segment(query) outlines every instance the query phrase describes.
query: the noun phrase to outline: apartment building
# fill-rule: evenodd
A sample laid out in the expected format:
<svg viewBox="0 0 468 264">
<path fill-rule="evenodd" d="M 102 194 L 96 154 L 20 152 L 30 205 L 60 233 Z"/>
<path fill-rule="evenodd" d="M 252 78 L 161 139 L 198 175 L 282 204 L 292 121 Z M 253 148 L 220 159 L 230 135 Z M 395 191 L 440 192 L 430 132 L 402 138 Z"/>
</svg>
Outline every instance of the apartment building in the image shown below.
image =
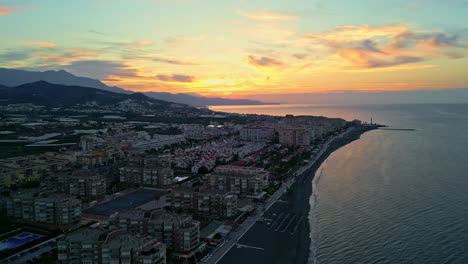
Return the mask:
<svg viewBox="0 0 468 264">
<path fill-rule="evenodd" d="M 111 264 L 115 263 L 128 264 L 166 264 L 166 246 L 149 235 L 133 234 L 124 229 L 111 230 L 107 230 L 99 228 L 85 228 L 66 235 L 63 239 L 58 242 L 58 262 L 62 264 L 80 264 L 84 263 L 91 264 Z"/>
<path fill-rule="evenodd" d="M 61 170 L 67 167 L 70 161 L 52 154 L 53 153 L 44 153 L 46 154 L 16 157 L 0 160 L 0 183 L 0 187 L 9 187 L 13 184 L 39 180 L 49 172 Z"/>
<path fill-rule="evenodd" d="M 81 201 L 70 197 L 70 196 L 44 192 L 29 192 L 27 193 L 17 193 L 12 195 L 6 202 L 7 212 L 8 216 L 20 221 L 43 224 L 49 224 L 59 226 L 69 225 L 79 222 L 81 215 Z"/>
<path fill-rule="evenodd" d="M 211 190 L 227 191 L 237 195 L 258 195 L 262 190 L 268 186 L 269 180 L 269 172 L 261 168 L 236 166 L 226 165 L 217 167 L 214 172 L 206 176 L 209 185 Z"/>
<path fill-rule="evenodd" d="M 300 116 L 288 115 L 278 123 L 278 129 L 287 128 L 291 128 L 306 129 L 309 133 L 310 139 L 314 141 L 315 137 L 320 138 L 328 134 L 328 133 L 332 133 L 345 127 L 347 123 L 345 120 L 338 118 L 329 118 L 321 116 Z"/>
<path fill-rule="evenodd" d="M 273 128 L 257 126 L 245 126 L 247 127 L 243 127 L 240 131 L 240 136 L 242 141 L 264 142 L 267 142 L 272 140 L 275 132 Z"/>
<path fill-rule="evenodd" d="M 230 217 L 236 214 L 237 210 L 237 196 L 233 193 L 226 191 L 211 190 L 202 188 L 191 188 L 179 187 L 173 189 L 171 193 L 171 205 L 173 208 L 187 212 L 195 212 L 201 215 L 223 217 Z"/>
<path fill-rule="evenodd" d="M 146 211 L 139 209 L 132 210 L 120 213 L 108 220 L 112 228 L 123 228 L 133 233 L 148 234 L 156 238 L 163 243 L 177 255 L 183 258 L 187 258 L 198 252 L 200 245 L 199 235 L 200 223 L 188 215 L 180 215 L 162 210 Z"/>
<path fill-rule="evenodd" d="M 169 186 L 173 183 L 174 175 L 173 169 L 171 167 L 171 162 L 163 158 L 156 156 L 152 156 L 145 155 L 141 156 L 135 156 L 129 158 L 129 165 L 124 167 L 120 168 L 120 182 L 134 183 L 146 186 L 163 188 Z"/>
<path fill-rule="evenodd" d="M 85 171 L 81 170 L 79 171 L 67 171 L 56 174 L 57 182 L 57 188 L 60 192 L 68 194 L 78 198 L 84 201 L 93 201 L 102 198 L 106 195 L 106 180 L 105 175 L 96 172 L 90 171 Z"/>
<path fill-rule="evenodd" d="M 310 145 L 311 141 L 310 134 L 310 132 L 305 129 L 281 129 L 278 131 L 279 139 L 279 143 L 283 145 L 292 146 L 305 146 Z"/>
</svg>

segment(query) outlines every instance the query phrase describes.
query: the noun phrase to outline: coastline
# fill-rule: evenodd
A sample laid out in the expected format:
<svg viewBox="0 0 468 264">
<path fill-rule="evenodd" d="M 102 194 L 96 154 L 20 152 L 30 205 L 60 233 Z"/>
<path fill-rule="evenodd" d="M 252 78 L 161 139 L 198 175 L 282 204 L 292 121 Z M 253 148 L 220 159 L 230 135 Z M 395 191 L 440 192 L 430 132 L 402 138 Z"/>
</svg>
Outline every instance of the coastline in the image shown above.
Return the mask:
<svg viewBox="0 0 468 264">
<path fill-rule="evenodd" d="M 310 212 L 311 209 L 309 199 L 313 192 L 313 186 L 312 181 L 314 180 L 317 170 L 321 167 L 323 163 L 332 153 L 345 146 L 359 139 L 365 133 L 379 128 L 377 127 L 363 127 L 350 131 L 344 136 L 339 138 L 335 138 L 330 144 L 323 154 L 318 158 L 310 168 L 302 173 L 305 177 L 306 181 L 304 182 L 309 182 L 312 184 L 306 184 L 306 186 L 310 187 L 310 192 L 307 192 L 309 195 L 302 200 L 306 203 L 307 212 Z M 311 242 L 310 233 L 310 225 L 307 226 L 306 232 L 302 232 L 303 236 L 302 240 L 307 240 L 307 247 L 303 248 L 306 250 L 306 257 L 298 263 L 308 263 L 310 256 L 310 246 Z"/>
<path fill-rule="evenodd" d="M 291 191 L 286 193 L 264 213 L 263 218 L 265 221 L 255 223 L 238 242 L 242 247 L 237 246 L 230 249 L 227 253 L 218 263 L 227 264 L 244 262 L 248 260 L 254 263 L 307 263 L 309 258 L 311 241 L 310 234 L 310 227 L 308 219 L 308 215 L 310 210 L 310 198 L 313 192 L 312 180 L 314 179 L 316 172 L 322 164 L 333 152 L 350 143 L 360 138 L 363 133 L 379 128 L 377 127 L 359 127 L 350 130 L 334 138 L 320 156 L 304 166 L 308 168 L 296 176 L 296 180 L 291 187 Z"/>
</svg>

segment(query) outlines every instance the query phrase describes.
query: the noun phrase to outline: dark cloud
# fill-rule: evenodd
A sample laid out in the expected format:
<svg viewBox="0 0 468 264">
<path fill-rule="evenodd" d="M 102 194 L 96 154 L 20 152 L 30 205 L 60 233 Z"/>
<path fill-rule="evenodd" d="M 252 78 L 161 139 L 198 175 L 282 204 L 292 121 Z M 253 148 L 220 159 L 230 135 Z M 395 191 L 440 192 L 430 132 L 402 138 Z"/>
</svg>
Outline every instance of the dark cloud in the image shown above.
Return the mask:
<svg viewBox="0 0 468 264">
<path fill-rule="evenodd" d="M 187 83 L 196 81 L 194 76 L 184 75 L 175 74 L 169 75 L 165 75 L 162 74 L 155 76 L 158 80 L 166 82 L 185 82 Z"/>
<path fill-rule="evenodd" d="M 90 29 L 92 30 L 88 30 L 89 33 L 97 34 L 98 35 L 105 36 L 106 34 L 102 32 L 94 30 Z"/>
<path fill-rule="evenodd" d="M 376 42 L 370 39 L 366 39 L 368 40 L 364 40 L 361 42 L 362 48 L 363 49 L 374 52 L 381 53 L 382 53 L 382 51 L 378 49 L 377 44 Z"/>
<path fill-rule="evenodd" d="M 91 61 L 90 59 L 86 61 L 75 61 L 67 65 L 63 66 L 64 69 L 76 75 L 81 76 L 86 76 L 91 78 L 100 79 L 106 79 L 107 76 L 112 75 L 128 77 L 138 77 L 136 69 L 129 69 L 127 65 L 110 61 L 98 60 Z"/>
<path fill-rule="evenodd" d="M 248 61 L 251 65 L 263 67 L 272 67 L 283 66 L 284 64 L 283 62 L 276 60 L 272 58 L 266 57 L 257 57 L 252 55 L 248 57 Z"/>
<path fill-rule="evenodd" d="M 193 62 L 184 61 L 180 60 L 165 58 L 153 58 L 152 60 L 156 62 L 168 63 L 169 64 L 182 65 L 191 66 L 196 65 L 200 65 L 200 64 Z"/>
<path fill-rule="evenodd" d="M 372 40 L 364 40 L 353 44 L 352 47 L 340 48 L 336 49 L 336 54 L 340 57 L 350 62 L 357 68 L 365 68 L 369 69 L 376 68 L 382 68 L 395 66 L 419 62 L 424 60 L 424 58 L 415 56 L 403 56 L 398 53 L 400 52 L 391 52 L 387 51 L 385 52 L 378 48 L 376 42 Z"/>
<path fill-rule="evenodd" d="M 0 61 L 3 62 L 9 62 L 20 61 L 28 59 L 32 57 L 32 51 L 30 50 L 19 50 L 15 51 L 8 51 L 4 53 L 0 53 Z"/>
<path fill-rule="evenodd" d="M 394 66 L 405 64 L 414 63 L 423 61 L 423 58 L 419 57 L 407 56 L 395 56 L 393 57 L 385 58 L 381 59 L 377 58 L 369 59 L 367 62 L 367 68 L 378 68 Z"/>
<path fill-rule="evenodd" d="M 424 58 L 413 56 L 400 56 L 396 54 L 391 54 L 383 52 L 379 50 L 374 47 L 367 47 L 364 46 L 356 48 L 349 48 L 341 49 L 337 50 L 336 54 L 340 57 L 350 62 L 357 68 L 371 69 L 374 68 L 382 68 L 396 66 L 406 64 L 419 62 L 424 60 Z"/>
<path fill-rule="evenodd" d="M 430 38 L 430 44 L 435 47 L 448 47 L 446 46 L 458 47 L 462 45 L 458 43 L 459 39 L 459 36 L 457 35 L 449 36 L 445 34 L 441 33 L 439 33 Z"/>
<path fill-rule="evenodd" d="M 302 54 L 292 54 L 292 55 L 294 58 L 302 60 L 307 58 L 309 55 L 307 54 L 300 53 Z"/>
<path fill-rule="evenodd" d="M 408 31 L 397 35 L 393 37 L 393 41 L 390 43 L 391 47 L 396 48 L 406 48 L 421 43 L 428 45 L 434 48 L 459 47 L 465 46 L 461 42 L 461 35 L 457 34 L 450 35 L 443 33 L 421 33 Z"/>
</svg>

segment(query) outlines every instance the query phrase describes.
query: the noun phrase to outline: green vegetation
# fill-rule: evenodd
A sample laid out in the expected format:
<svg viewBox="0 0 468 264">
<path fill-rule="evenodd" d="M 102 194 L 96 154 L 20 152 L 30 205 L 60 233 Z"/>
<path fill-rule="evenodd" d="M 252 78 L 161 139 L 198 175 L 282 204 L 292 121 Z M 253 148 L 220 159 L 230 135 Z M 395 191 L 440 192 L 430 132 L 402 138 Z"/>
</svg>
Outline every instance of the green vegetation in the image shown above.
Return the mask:
<svg viewBox="0 0 468 264">
<path fill-rule="evenodd" d="M 16 229 L 22 227 L 22 225 L 14 222 L 8 217 L 7 216 L 6 211 L 1 211 L 0 214 L 0 224 L 1 222 L 0 229 L 0 234 L 2 234 Z"/>
<path fill-rule="evenodd" d="M 270 184 L 268 187 L 263 190 L 264 191 L 268 193 L 269 195 L 273 195 L 280 187 L 280 185 L 278 185 Z"/>
<path fill-rule="evenodd" d="M 60 148 L 58 147 L 26 147 L 26 145 L 31 143 L 16 142 L 14 143 L 0 143 L 0 158 L 4 158 L 20 156 L 38 154 L 50 151 L 56 151 Z"/>
<path fill-rule="evenodd" d="M 53 251 L 43 255 L 41 255 L 41 258 L 34 263 L 38 264 L 48 264 L 57 263 L 58 255 L 58 254 L 57 250 L 53 250 Z"/>
</svg>

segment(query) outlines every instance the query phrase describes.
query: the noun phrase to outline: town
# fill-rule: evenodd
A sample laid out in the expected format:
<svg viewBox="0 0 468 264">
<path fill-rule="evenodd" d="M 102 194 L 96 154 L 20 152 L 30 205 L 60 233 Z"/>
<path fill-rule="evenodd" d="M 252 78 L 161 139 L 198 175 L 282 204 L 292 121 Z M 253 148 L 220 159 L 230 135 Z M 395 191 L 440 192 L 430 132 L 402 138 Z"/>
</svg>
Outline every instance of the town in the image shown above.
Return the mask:
<svg viewBox="0 0 468 264">
<path fill-rule="evenodd" d="M 290 187 L 292 182 L 323 151 L 330 139 L 356 127 L 364 126 L 359 120 L 347 121 L 342 119 L 313 116 L 277 116 L 233 114 L 216 112 L 206 109 L 186 108 L 182 105 L 171 105 L 172 111 L 151 111 L 129 101 L 104 108 L 92 103 L 72 108 L 46 108 L 32 104 L 11 104 L 0 107 L 0 206 L 1 210 L 0 263 L 216 263 L 248 228 Z M 292 226 L 299 224 L 300 219 L 296 218 L 287 224 Z"/>
</svg>

